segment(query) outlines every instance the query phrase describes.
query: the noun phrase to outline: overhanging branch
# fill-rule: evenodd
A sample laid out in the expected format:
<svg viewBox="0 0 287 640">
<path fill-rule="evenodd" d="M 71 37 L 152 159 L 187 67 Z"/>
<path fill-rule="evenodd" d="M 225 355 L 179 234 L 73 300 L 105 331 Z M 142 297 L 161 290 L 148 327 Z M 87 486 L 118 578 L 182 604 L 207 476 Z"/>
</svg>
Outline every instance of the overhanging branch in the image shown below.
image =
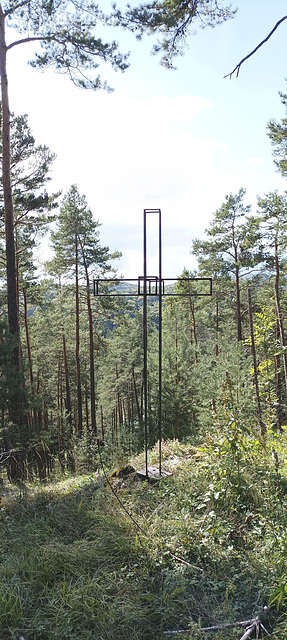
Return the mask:
<svg viewBox="0 0 287 640">
<path fill-rule="evenodd" d="M 224 76 L 224 78 L 229 77 L 231 80 L 231 78 L 235 72 L 236 73 L 236 77 L 238 77 L 242 64 L 248 59 L 255 54 L 260 47 L 267 42 L 274 33 L 281 23 L 287 19 L 287 15 L 286 15 L 280 19 L 275 25 L 271 31 L 266 38 L 261 41 L 253 50 L 238 63 L 232 71 Z"/>
<path fill-rule="evenodd" d="M 46 41 L 52 38 L 47 37 L 35 36 L 30 36 L 32 37 L 27 37 L 17 41 L 15 41 L 11 43 L 7 46 L 7 51 L 11 49 L 16 46 L 23 44 L 28 43 L 35 41 Z"/>
</svg>

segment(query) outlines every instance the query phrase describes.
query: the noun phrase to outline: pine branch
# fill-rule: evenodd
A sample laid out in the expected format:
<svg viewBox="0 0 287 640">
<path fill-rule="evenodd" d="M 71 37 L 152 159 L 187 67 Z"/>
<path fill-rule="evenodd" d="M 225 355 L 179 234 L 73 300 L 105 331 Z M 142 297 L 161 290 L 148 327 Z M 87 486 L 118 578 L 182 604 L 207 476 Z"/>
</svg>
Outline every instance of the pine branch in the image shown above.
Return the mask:
<svg viewBox="0 0 287 640">
<path fill-rule="evenodd" d="M 11 43 L 7 46 L 7 51 L 18 45 L 24 44 L 25 43 L 29 43 L 33 41 L 46 41 L 50 39 L 51 38 L 46 37 L 42 37 L 38 36 L 33 37 L 31 36 L 32 37 L 27 37 L 17 41 L 15 41 Z M 56 40 L 55 38 L 52 39 Z"/>
<path fill-rule="evenodd" d="M 29 0 L 23 0 L 23 1 L 18 3 L 18 4 L 11 7 L 4 12 L 4 18 L 5 18 L 9 15 L 13 14 L 17 9 L 21 8 L 21 7 L 29 4 Z"/>
</svg>

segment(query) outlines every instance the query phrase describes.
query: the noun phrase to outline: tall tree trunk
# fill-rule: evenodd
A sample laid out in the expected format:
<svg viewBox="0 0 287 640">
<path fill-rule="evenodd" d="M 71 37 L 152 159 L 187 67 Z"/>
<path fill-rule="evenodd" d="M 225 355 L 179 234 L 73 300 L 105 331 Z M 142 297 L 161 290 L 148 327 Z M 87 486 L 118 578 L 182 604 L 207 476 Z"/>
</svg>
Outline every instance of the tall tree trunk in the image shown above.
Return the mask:
<svg viewBox="0 0 287 640">
<path fill-rule="evenodd" d="M 70 389 L 69 374 L 67 354 L 65 335 L 63 330 L 62 337 L 63 344 L 64 366 L 65 376 L 66 398 L 66 405 L 68 432 L 66 440 L 67 462 L 67 467 L 69 471 L 74 472 L 75 470 L 75 462 L 72 450 L 72 410 Z"/>
<path fill-rule="evenodd" d="M 238 342 L 242 341 L 242 326 L 241 313 L 240 292 L 240 291 L 239 269 L 237 265 L 236 268 L 235 272 L 236 280 L 236 304 L 237 326 L 237 338 Z"/>
<path fill-rule="evenodd" d="M 27 296 L 25 288 L 23 288 L 24 313 L 24 319 L 26 336 L 27 350 L 28 361 L 29 369 L 29 374 L 32 396 L 34 393 L 34 381 L 32 363 L 31 349 L 30 338 L 28 322 L 27 303 Z"/>
<path fill-rule="evenodd" d="M 193 336 L 195 347 L 195 362 L 197 365 L 198 361 L 198 349 L 197 351 L 198 346 L 198 342 L 196 328 L 196 324 L 195 311 L 194 302 L 191 297 L 191 291 L 190 293 L 189 302 L 191 314 L 192 316 L 192 328 Z M 190 288 L 190 283 L 189 286 Z"/>
<path fill-rule="evenodd" d="M 6 255 L 7 287 L 8 318 L 9 330 L 11 334 L 17 336 L 17 342 L 14 355 L 15 368 L 19 369 L 19 318 L 17 300 L 17 286 L 16 271 L 15 250 L 14 219 L 10 167 L 11 162 L 10 149 L 10 118 L 6 61 L 7 49 L 5 39 L 5 20 L 3 10 L 0 3 L 0 64 L 1 86 L 2 118 L 2 172 L 4 199 L 5 219 Z"/>
<path fill-rule="evenodd" d="M 88 432 L 90 431 L 89 418 L 89 413 L 88 394 L 88 387 L 87 380 L 85 380 L 85 407 L 86 425 L 86 431 Z"/>
<path fill-rule="evenodd" d="M 67 354 L 65 335 L 63 331 L 62 336 L 63 349 L 64 363 L 65 379 L 66 401 L 66 406 L 65 406 L 67 414 L 67 420 L 69 427 L 69 443 L 72 436 L 72 411 L 71 398 L 70 389 L 69 374 Z"/>
<path fill-rule="evenodd" d="M 62 474 L 65 470 L 65 460 L 64 449 L 65 445 L 64 440 L 63 414 L 63 405 L 62 382 L 62 372 L 61 361 L 59 357 L 58 364 L 58 370 L 57 393 L 57 406 L 58 410 L 57 415 L 58 439 L 58 455 L 59 461 L 61 468 Z"/>
<path fill-rule="evenodd" d="M 89 349 L 90 371 L 90 384 L 91 406 L 91 423 L 92 433 L 97 437 L 96 410 L 95 381 L 95 375 L 94 352 L 94 339 L 93 322 L 91 302 L 90 289 L 90 283 L 88 270 L 83 247 L 82 248 L 82 256 L 84 265 L 86 280 L 86 288 L 87 292 L 86 294 L 88 315 L 89 329 Z"/>
<path fill-rule="evenodd" d="M 10 118 L 7 73 L 7 50 L 5 38 L 5 18 L 1 2 L 0 4 L 0 68 L 1 90 L 1 126 L 2 148 L 2 176 L 4 203 L 6 258 L 7 292 L 7 300 L 9 332 L 15 339 L 12 355 L 11 366 L 14 370 L 15 378 L 14 392 L 10 400 L 9 413 L 10 420 L 20 428 L 25 427 L 26 417 L 23 410 L 25 403 L 25 390 L 19 377 L 20 367 L 20 337 L 19 314 L 17 291 L 17 284 L 15 250 L 14 221 L 14 215 L 12 195 L 11 176 L 10 125 Z"/>
<path fill-rule="evenodd" d="M 82 399 L 81 378 L 80 355 L 80 338 L 79 297 L 79 275 L 78 252 L 78 239 L 76 235 L 75 240 L 75 245 L 76 267 L 76 366 L 77 388 L 77 405 L 78 427 L 78 434 L 81 435 L 83 431 L 82 408 Z"/>
<path fill-rule="evenodd" d="M 28 319 L 28 314 L 27 297 L 26 290 L 27 289 L 23 288 L 24 313 L 24 320 L 26 336 L 27 352 L 29 371 L 29 375 L 31 390 L 32 398 L 35 394 L 35 389 L 33 372 L 31 348 L 30 337 Z M 38 420 L 39 416 L 37 411 L 34 406 L 32 410 L 34 428 L 36 426 L 38 421 L 38 425 L 39 431 L 41 428 L 41 421 Z"/>
</svg>

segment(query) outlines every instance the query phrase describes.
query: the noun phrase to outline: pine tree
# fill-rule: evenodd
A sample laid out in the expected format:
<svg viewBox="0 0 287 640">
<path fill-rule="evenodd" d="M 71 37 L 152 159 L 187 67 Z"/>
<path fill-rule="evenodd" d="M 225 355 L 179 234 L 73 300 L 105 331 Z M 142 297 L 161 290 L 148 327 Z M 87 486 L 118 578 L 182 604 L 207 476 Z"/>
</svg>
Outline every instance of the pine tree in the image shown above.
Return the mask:
<svg viewBox="0 0 287 640">
<path fill-rule="evenodd" d="M 50 179 L 50 170 L 55 157 L 46 145 L 37 145 L 28 124 L 27 114 L 18 116 L 12 116 L 11 123 L 11 178 L 13 193 L 16 265 L 17 303 L 19 309 L 19 292 L 29 283 L 33 283 L 35 269 L 34 250 L 40 240 L 47 231 L 47 227 L 54 219 L 54 210 L 57 205 L 58 194 L 47 195 L 46 186 Z M 0 181 L 0 210 L 2 210 L 0 232 L 5 236 L 4 223 L 4 203 L 2 181 Z M 2 146 L 0 142 L 0 153 L 2 156 Z"/>
<path fill-rule="evenodd" d="M 287 204 L 286 195 L 279 195 L 277 192 L 266 194 L 264 198 L 258 198 L 258 226 L 264 246 L 265 260 L 265 275 L 273 276 L 274 282 L 274 288 L 276 319 L 276 335 L 277 345 L 281 344 L 282 355 L 285 384 L 285 389 L 284 396 L 287 397 L 287 356 L 285 350 L 285 332 L 281 301 L 282 295 L 282 290 L 285 284 L 287 239 Z M 282 396 L 281 381 L 280 351 L 277 348 L 275 358 L 275 379 L 277 403 L 277 425 L 281 428 L 283 416 L 282 407 Z"/>
<path fill-rule="evenodd" d="M 20 116 L 11 116 L 11 177 L 13 188 L 13 201 L 15 213 L 15 253 L 17 305 L 18 323 L 25 326 L 25 337 L 22 341 L 19 334 L 18 341 L 8 342 L 13 345 L 14 358 L 16 350 L 20 348 L 21 364 L 16 372 L 13 366 L 13 358 L 9 360 L 13 370 L 12 374 L 21 386 L 17 389 L 13 383 L 14 397 L 10 396 L 9 414 L 12 421 L 25 423 L 29 419 L 31 398 L 29 388 L 25 387 L 25 365 L 22 360 L 23 348 L 26 342 L 31 392 L 34 397 L 34 387 L 32 363 L 32 356 L 29 333 L 28 312 L 28 306 L 31 301 L 33 305 L 37 296 L 37 291 L 35 275 L 34 252 L 38 242 L 45 232 L 49 222 L 53 221 L 53 210 L 56 205 L 57 194 L 48 195 L 45 186 L 49 179 L 49 172 L 54 156 L 46 146 L 36 144 L 28 124 L 27 114 Z M 0 224 L 0 235 L 5 238 L 4 219 L 4 201 L 2 181 L 0 179 L 0 209 L 2 213 Z M 5 250 L 3 250 L 3 257 L 1 267 L 5 287 L 5 274 L 6 269 Z M 6 303 L 3 303 L 5 314 L 7 311 Z M 0 153 L 2 157 L 2 144 L 0 144 Z"/>
<path fill-rule="evenodd" d="M 72 0 L 56 1 L 9 0 L 0 3 L 0 71 L 2 118 L 2 173 L 4 198 L 7 286 L 8 319 L 10 333 L 16 336 L 16 345 L 14 352 L 15 373 L 19 368 L 19 318 L 17 300 L 17 283 L 16 268 L 13 190 L 11 177 L 10 116 L 7 68 L 7 57 L 11 49 L 32 42 L 40 46 L 42 53 L 36 51 L 34 59 L 30 63 L 33 67 L 42 69 L 53 66 L 57 71 L 66 73 L 78 87 L 96 89 L 109 87 L 101 79 L 97 71 L 100 62 L 109 62 L 114 69 L 123 71 L 127 68 L 126 57 L 120 54 L 116 42 L 106 43 L 96 35 L 95 30 L 98 22 L 105 23 L 106 17 L 96 4 L 87 0 L 76 2 Z M 13 27 L 12 41 L 7 44 L 6 27 Z"/>
<path fill-rule="evenodd" d="M 75 286 L 75 352 L 77 387 L 77 430 L 81 435 L 83 428 L 82 378 L 80 356 L 80 314 L 83 303 L 81 303 L 81 295 L 84 291 L 86 305 L 88 313 L 89 335 L 90 371 L 91 417 L 92 430 L 95 436 L 97 431 L 96 420 L 95 379 L 94 356 L 94 323 L 90 293 L 91 281 L 91 272 L 96 270 L 98 275 L 110 270 L 109 260 L 119 254 L 110 254 L 107 247 L 102 247 L 99 242 L 99 222 L 95 221 L 91 211 L 88 207 L 85 196 L 79 195 L 78 188 L 74 184 L 64 198 L 57 223 L 57 229 L 51 233 L 51 245 L 55 253 L 55 258 L 47 265 L 50 271 L 68 281 L 73 278 Z M 81 284 L 84 277 L 85 287 Z"/>
<path fill-rule="evenodd" d="M 242 187 L 236 195 L 226 196 L 225 202 L 214 214 L 214 218 L 206 232 L 208 240 L 194 240 L 192 251 L 198 260 L 200 274 L 214 278 L 215 290 L 218 283 L 220 288 L 224 282 L 230 291 L 235 287 L 235 293 L 237 332 L 237 340 L 242 341 L 242 320 L 240 284 L 242 278 L 247 276 L 256 265 L 262 260 L 261 249 L 258 245 L 258 232 L 257 227 L 252 218 L 248 220 L 250 205 L 244 205 L 245 191 Z"/>
</svg>

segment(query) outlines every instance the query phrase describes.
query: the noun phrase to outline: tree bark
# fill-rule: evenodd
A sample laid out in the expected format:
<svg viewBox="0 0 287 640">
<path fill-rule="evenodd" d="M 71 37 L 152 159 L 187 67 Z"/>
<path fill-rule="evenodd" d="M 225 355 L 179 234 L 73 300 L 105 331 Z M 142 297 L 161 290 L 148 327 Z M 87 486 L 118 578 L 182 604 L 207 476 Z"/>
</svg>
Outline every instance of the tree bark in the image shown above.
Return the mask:
<svg viewBox="0 0 287 640">
<path fill-rule="evenodd" d="M 95 375 L 94 352 L 94 339 L 92 309 L 91 305 L 90 286 L 89 275 L 83 247 L 82 248 L 82 254 L 85 272 L 86 280 L 86 286 L 87 294 L 86 294 L 88 314 L 89 328 L 89 343 L 90 377 L 90 384 L 91 406 L 91 426 L 92 432 L 96 438 L 97 436 L 96 411 L 95 381 Z"/>
<path fill-rule="evenodd" d="M 65 457 L 64 452 L 65 446 L 64 439 L 63 416 L 63 405 L 62 382 L 62 375 L 61 360 L 59 356 L 58 365 L 58 369 L 57 392 L 57 403 L 58 413 L 57 417 L 58 437 L 58 455 L 59 461 L 61 468 L 62 474 L 65 470 Z"/>
<path fill-rule="evenodd" d="M 81 435 L 83 431 L 82 410 L 82 400 L 81 377 L 80 354 L 80 330 L 79 307 L 79 275 L 78 252 L 78 240 L 77 235 L 75 239 L 76 263 L 76 327 L 76 365 L 77 387 L 77 404 L 78 426 L 78 434 Z"/>
<path fill-rule="evenodd" d="M 0 4 L 0 64 L 1 86 L 2 116 L 2 172 L 4 199 L 5 219 L 6 255 L 7 287 L 8 319 L 10 333 L 18 337 L 14 355 L 15 365 L 19 371 L 19 317 L 17 299 L 17 288 L 14 227 L 14 217 L 10 169 L 11 160 L 10 151 L 10 117 L 6 60 L 7 48 L 5 38 L 5 19 L 1 3 Z"/>
<path fill-rule="evenodd" d="M 65 380 L 66 400 L 66 404 L 67 420 L 69 427 L 69 443 L 72 436 L 72 410 L 70 390 L 68 363 L 67 355 L 66 342 L 64 331 L 63 330 L 62 336 L 63 350 L 64 362 Z"/>
<path fill-rule="evenodd" d="M 28 316 L 27 293 L 25 287 L 23 287 L 24 314 L 24 319 L 26 336 L 27 352 L 29 371 L 29 378 L 30 380 L 31 394 L 33 398 L 35 395 L 35 388 L 33 371 L 32 356 L 30 337 L 29 329 Z M 33 406 L 31 417 L 34 423 L 34 428 L 38 424 L 39 431 L 41 428 L 41 416 L 39 412 Z"/>
<path fill-rule="evenodd" d="M 32 396 L 34 393 L 34 380 L 32 362 L 31 347 L 29 330 L 28 319 L 27 296 L 27 294 L 25 288 L 23 288 L 24 313 L 25 330 L 26 334 L 27 352 L 28 361 L 29 369 L 29 374 Z"/>
<path fill-rule="evenodd" d="M 241 312 L 240 291 L 239 266 L 236 266 L 235 274 L 236 276 L 236 303 L 237 325 L 237 338 L 238 342 L 242 341 L 242 329 Z M 236 255 L 236 259 L 237 261 L 237 257 Z"/>
<path fill-rule="evenodd" d="M 90 430 L 89 421 L 89 414 L 88 395 L 88 387 L 87 380 L 85 380 L 85 386 L 84 384 L 85 390 L 85 405 L 86 423 L 86 430 L 88 434 Z"/>
<path fill-rule="evenodd" d="M 198 342 L 196 328 L 195 310 L 194 306 L 194 302 L 191 297 L 191 295 L 190 294 L 189 301 L 190 309 L 192 317 L 192 328 L 193 336 L 195 347 L 195 362 L 197 365 L 198 361 L 198 350 L 197 352 Z"/>
<path fill-rule="evenodd" d="M 67 465 L 68 470 L 73 473 L 75 470 L 75 464 L 74 457 L 72 451 L 72 410 L 70 390 L 69 375 L 67 353 L 65 335 L 63 329 L 62 338 L 63 344 L 64 366 L 65 376 L 66 398 L 66 407 L 67 417 L 68 433 L 66 439 Z"/>
</svg>

